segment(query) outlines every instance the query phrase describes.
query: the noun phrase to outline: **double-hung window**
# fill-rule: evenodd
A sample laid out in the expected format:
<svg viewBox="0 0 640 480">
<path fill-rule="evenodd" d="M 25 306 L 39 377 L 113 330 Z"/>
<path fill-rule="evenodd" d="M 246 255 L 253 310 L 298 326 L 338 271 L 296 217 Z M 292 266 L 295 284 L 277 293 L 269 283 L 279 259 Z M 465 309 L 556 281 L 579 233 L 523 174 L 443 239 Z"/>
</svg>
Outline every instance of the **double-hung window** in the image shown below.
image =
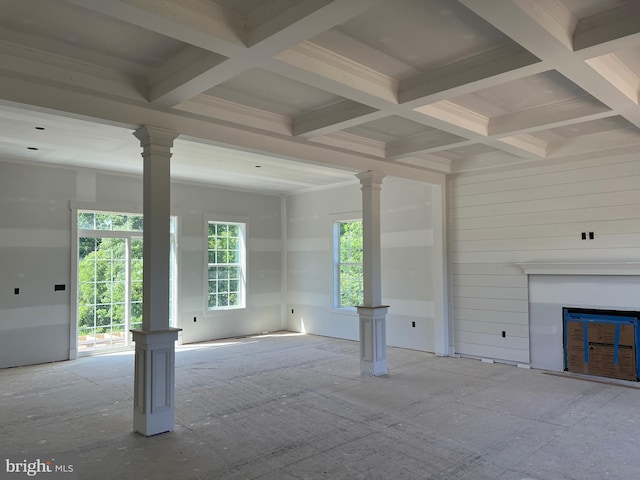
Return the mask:
<svg viewBox="0 0 640 480">
<path fill-rule="evenodd" d="M 246 251 L 245 242 L 246 224 L 240 223 L 209 221 L 208 226 L 208 262 L 207 295 L 208 310 L 245 308 L 246 286 L 246 277 L 245 273 L 246 265 Z"/>
<path fill-rule="evenodd" d="M 362 220 L 350 220 L 348 221 L 338 221 L 334 223 L 334 307 L 351 309 L 363 304 L 363 253 Z"/>
</svg>

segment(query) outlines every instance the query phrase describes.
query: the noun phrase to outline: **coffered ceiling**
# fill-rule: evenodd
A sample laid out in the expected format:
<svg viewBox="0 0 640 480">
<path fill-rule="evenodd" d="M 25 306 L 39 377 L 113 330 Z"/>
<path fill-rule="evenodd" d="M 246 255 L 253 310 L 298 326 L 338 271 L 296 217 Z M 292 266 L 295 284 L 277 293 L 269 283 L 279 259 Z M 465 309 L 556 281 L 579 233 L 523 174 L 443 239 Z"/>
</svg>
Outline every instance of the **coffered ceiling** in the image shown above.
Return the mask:
<svg viewBox="0 0 640 480">
<path fill-rule="evenodd" d="M 140 172 L 139 148 L 130 132 L 142 123 L 177 130 L 172 173 L 175 177 L 237 187 L 283 192 L 353 180 L 353 172 L 372 169 L 403 177 L 440 183 L 445 175 L 564 161 L 622 151 L 640 151 L 640 0 L 11 0 L 0 0 L 0 156 L 21 161 L 41 161 L 131 172 Z"/>
</svg>

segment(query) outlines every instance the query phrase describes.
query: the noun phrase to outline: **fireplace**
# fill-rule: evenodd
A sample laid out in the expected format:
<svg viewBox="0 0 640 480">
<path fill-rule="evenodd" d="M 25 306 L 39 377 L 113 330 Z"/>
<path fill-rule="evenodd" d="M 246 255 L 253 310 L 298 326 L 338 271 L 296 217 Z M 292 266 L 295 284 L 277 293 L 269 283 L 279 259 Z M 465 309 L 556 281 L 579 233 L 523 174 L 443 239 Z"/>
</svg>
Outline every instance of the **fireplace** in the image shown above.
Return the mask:
<svg viewBox="0 0 640 480">
<path fill-rule="evenodd" d="M 610 312 L 620 311 L 626 314 L 640 311 L 640 262 L 578 263 L 537 262 L 519 265 L 528 278 L 530 365 L 534 368 L 562 372 L 567 366 L 564 354 L 564 309 L 569 308 Z M 636 342 L 635 350 L 640 347 L 640 343 Z"/>
<path fill-rule="evenodd" d="M 640 312 L 630 311 L 575 308 L 568 308 L 563 308 L 564 370 L 570 372 L 628 380 L 637 381 L 640 370 L 640 357 L 638 351 L 640 328 Z"/>
</svg>

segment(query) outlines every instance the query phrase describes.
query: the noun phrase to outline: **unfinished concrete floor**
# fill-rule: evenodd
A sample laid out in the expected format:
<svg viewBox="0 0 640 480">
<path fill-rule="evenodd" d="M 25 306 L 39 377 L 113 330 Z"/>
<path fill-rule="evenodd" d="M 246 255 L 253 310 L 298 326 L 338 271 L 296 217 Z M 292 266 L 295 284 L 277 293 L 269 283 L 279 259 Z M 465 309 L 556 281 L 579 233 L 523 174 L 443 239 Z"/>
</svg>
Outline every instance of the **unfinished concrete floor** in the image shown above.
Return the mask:
<svg viewBox="0 0 640 480">
<path fill-rule="evenodd" d="M 389 376 L 376 378 L 359 376 L 358 343 L 315 336 L 275 335 L 237 339 L 180 347 L 176 356 L 176 432 L 145 438 L 131 432 L 133 355 L 129 353 L 82 358 L 75 361 L 2 370 L 0 374 L 0 452 L 6 457 L 58 455 L 71 461 L 77 478 L 90 480 L 109 479 L 259 479 L 268 480 L 320 479 L 406 479 L 595 480 L 640 478 L 640 389 L 549 375 L 538 371 L 465 359 L 441 358 L 420 352 L 389 348 Z M 4 459 L 0 459 L 0 478 L 5 478 Z"/>
</svg>

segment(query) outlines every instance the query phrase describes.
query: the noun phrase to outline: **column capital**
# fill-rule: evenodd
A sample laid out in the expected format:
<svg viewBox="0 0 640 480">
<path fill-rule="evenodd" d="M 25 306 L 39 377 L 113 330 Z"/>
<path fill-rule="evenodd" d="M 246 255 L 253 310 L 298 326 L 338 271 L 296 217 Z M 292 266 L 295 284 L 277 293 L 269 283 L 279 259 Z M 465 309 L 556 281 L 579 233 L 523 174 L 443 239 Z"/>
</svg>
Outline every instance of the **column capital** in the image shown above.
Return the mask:
<svg viewBox="0 0 640 480">
<path fill-rule="evenodd" d="M 177 138 L 178 134 L 174 131 L 158 127 L 144 125 L 137 129 L 133 134 L 140 142 L 141 146 L 145 147 L 149 145 L 154 145 L 172 148 L 174 140 Z"/>
<path fill-rule="evenodd" d="M 362 187 L 367 187 L 380 186 L 384 177 L 386 176 L 384 173 L 376 171 L 367 171 L 356 174 L 356 177 L 360 179 L 360 184 L 361 182 Z"/>
<path fill-rule="evenodd" d="M 157 345 L 175 342 L 178 338 L 178 334 L 183 329 L 170 327 L 164 330 L 148 331 L 137 329 L 131 329 L 130 331 L 137 346 Z"/>
<path fill-rule="evenodd" d="M 385 314 L 390 307 L 389 305 L 381 305 L 379 306 L 357 306 L 356 308 L 358 313 L 361 314 L 373 313 L 378 312 L 383 312 L 383 310 Z"/>
</svg>

